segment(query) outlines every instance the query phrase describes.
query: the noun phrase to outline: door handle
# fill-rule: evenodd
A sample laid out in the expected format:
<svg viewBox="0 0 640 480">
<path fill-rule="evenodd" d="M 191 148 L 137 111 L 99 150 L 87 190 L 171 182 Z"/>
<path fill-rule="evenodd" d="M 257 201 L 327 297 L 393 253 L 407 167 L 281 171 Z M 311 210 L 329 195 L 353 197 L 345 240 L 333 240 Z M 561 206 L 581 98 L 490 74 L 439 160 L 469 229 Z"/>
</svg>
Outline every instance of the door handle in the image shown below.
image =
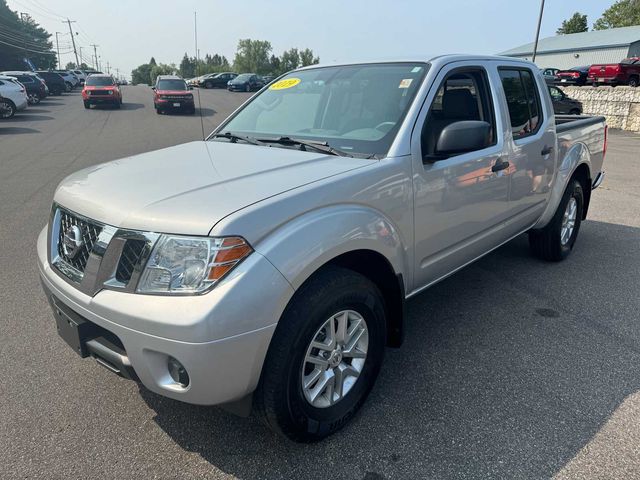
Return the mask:
<svg viewBox="0 0 640 480">
<path fill-rule="evenodd" d="M 497 159 L 495 164 L 491 167 L 491 171 L 495 173 L 496 172 L 506 169 L 510 166 L 509 162 L 501 159 Z"/>
<path fill-rule="evenodd" d="M 553 152 L 553 147 L 545 146 L 541 152 L 541 155 L 544 156 L 548 155 Z"/>
</svg>

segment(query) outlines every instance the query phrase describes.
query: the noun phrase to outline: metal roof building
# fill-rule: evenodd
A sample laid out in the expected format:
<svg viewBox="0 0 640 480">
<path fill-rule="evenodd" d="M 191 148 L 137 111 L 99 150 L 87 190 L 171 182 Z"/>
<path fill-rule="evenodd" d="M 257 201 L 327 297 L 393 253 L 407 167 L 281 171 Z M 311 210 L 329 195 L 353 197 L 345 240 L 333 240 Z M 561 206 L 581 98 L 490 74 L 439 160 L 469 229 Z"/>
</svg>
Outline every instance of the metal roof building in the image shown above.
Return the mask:
<svg viewBox="0 0 640 480">
<path fill-rule="evenodd" d="M 551 67 L 566 69 L 574 66 L 589 65 L 599 63 L 616 63 L 627 57 L 640 56 L 640 26 L 627 27 L 563 35 L 558 35 L 541 39 L 538 44 L 538 49 L 536 57 L 536 64 L 543 69 Z M 504 55 L 528 60 L 532 58 L 534 42 L 500 53 Z"/>
</svg>

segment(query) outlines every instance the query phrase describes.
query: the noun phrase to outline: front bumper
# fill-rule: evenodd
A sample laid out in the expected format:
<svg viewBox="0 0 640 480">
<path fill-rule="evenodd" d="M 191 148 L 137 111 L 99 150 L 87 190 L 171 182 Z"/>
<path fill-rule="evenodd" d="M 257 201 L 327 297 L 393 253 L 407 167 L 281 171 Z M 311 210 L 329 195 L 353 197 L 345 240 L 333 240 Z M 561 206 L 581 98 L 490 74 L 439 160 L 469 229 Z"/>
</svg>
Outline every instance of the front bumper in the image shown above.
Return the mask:
<svg viewBox="0 0 640 480">
<path fill-rule="evenodd" d="M 119 98 L 115 95 L 109 95 L 105 96 L 101 95 L 94 96 L 90 95 L 83 99 L 88 103 L 95 104 L 114 104 L 119 103 Z"/>
<path fill-rule="evenodd" d="M 38 239 L 38 265 L 44 289 L 50 301 L 61 304 L 83 319 L 114 335 L 122 345 L 122 351 L 115 350 L 125 368 L 128 363 L 135 375 L 144 386 L 155 393 L 193 404 L 211 405 L 232 402 L 244 397 L 255 389 L 277 320 L 293 293 L 293 289 L 280 273 L 263 257 L 255 252 L 214 289 L 205 295 L 177 297 L 142 295 L 103 290 L 92 296 L 86 295 L 64 280 L 50 265 L 47 258 L 47 233 L 45 228 Z M 167 365 L 169 357 L 177 359 L 187 370 L 191 381 L 184 388 L 172 380 Z M 107 362 L 118 367 L 118 358 Z M 96 358 L 102 355 L 90 353 Z"/>
</svg>

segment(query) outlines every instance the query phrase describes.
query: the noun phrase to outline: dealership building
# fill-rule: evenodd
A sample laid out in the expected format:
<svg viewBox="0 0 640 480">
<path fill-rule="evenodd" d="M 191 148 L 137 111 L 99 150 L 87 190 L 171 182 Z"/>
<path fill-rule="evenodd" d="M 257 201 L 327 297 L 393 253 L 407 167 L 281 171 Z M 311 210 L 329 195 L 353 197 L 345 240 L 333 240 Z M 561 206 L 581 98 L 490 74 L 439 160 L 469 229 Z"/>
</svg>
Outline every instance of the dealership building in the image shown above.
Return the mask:
<svg viewBox="0 0 640 480">
<path fill-rule="evenodd" d="M 617 63 L 626 58 L 640 55 L 640 26 L 627 27 L 562 35 L 544 38 L 539 40 L 535 63 L 542 68 L 554 68 L 566 69 L 576 66 L 588 65 L 602 63 Z M 534 42 L 500 53 L 503 55 L 528 60 L 532 60 Z"/>
</svg>

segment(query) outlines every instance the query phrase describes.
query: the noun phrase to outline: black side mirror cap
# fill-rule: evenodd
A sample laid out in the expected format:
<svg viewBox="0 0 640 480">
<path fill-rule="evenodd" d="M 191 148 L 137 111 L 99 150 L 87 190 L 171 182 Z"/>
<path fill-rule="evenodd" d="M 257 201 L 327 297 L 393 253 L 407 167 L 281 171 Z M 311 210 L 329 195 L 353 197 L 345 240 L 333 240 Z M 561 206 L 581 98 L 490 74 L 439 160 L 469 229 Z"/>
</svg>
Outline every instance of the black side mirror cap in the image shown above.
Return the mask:
<svg viewBox="0 0 640 480">
<path fill-rule="evenodd" d="M 469 120 L 455 122 L 444 127 L 440 134 L 436 144 L 435 152 L 437 156 L 446 156 L 454 154 L 459 154 L 483 149 L 490 145 L 491 126 L 488 122 L 482 121 Z"/>
</svg>

